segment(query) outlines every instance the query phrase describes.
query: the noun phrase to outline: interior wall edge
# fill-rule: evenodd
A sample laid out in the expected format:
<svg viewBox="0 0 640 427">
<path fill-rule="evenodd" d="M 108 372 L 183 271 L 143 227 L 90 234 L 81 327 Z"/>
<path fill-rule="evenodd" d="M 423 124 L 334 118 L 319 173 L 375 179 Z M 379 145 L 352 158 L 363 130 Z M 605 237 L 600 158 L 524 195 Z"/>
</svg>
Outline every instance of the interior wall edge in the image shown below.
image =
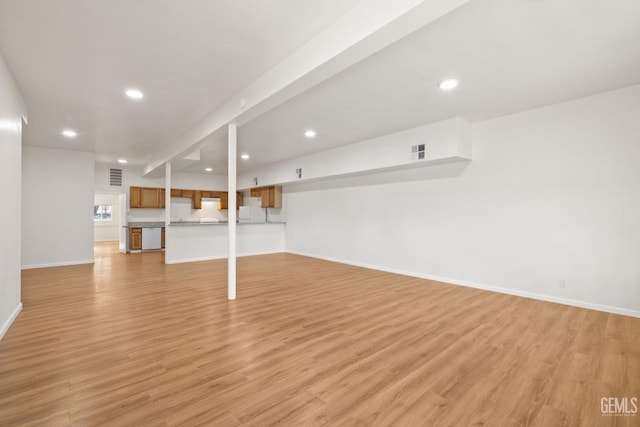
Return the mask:
<svg viewBox="0 0 640 427">
<path fill-rule="evenodd" d="M 4 323 L 0 329 L 0 340 L 2 340 L 4 336 L 9 329 L 10 327 L 21 311 L 23 307 L 23 305 L 21 301 L 16 308 L 14 310 L 9 317 Z"/>
</svg>

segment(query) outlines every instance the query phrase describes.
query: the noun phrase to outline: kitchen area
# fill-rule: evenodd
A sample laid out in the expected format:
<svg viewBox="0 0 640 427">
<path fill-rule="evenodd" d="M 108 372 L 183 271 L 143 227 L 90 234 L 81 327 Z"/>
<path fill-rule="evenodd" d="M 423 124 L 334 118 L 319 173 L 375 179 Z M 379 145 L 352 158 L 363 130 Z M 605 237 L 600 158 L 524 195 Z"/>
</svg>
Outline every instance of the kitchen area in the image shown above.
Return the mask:
<svg viewBox="0 0 640 427">
<path fill-rule="evenodd" d="M 128 193 L 126 215 L 127 220 L 120 233 L 120 252 L 124 254 L 136 254 L 151 251 L 164 251 L 166 264 L 226 258 L 228 249 L 228 207 L 229 195 L 226 190 L 170 188 L 170 198 L 167 200 L 165 188 L 131 186 Z M 238 255 L 252 255 L 284 251 L 285 222 L 282 218 L 282 186 L 267 186 L 236 193 L 237 219 L 237 243 Z M 170 222 L 166 222 L 168 207 Z M 170 207 L 166 206 L 166 201 L 170 199 Z"/>
</svg>

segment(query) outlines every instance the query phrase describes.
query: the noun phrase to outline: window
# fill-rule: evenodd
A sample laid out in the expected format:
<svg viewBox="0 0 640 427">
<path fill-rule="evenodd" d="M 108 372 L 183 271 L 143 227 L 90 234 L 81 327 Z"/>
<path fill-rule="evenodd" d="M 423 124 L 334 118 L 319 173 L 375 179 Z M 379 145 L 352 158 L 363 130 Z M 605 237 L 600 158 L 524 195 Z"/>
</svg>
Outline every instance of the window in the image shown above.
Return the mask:
<svg viewBox="0 0 640 427">
<path fill-rule="evenodd" d="M 112 204 L 106 205 L 94 205 L 94 221 L 98 222 L 113 221 L 112 214 Z"/>
</svg>

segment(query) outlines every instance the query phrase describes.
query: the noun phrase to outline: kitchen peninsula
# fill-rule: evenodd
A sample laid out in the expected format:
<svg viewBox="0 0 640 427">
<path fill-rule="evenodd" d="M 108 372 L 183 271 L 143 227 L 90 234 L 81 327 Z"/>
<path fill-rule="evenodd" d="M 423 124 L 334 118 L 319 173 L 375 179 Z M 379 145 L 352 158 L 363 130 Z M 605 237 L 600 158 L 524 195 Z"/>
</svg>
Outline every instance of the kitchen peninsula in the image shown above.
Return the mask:
<svg viewBox="0 0 640 427">
<path fill-rule="evenodd" d="M 165 263 L 168 264 L 226 258 L 228 251 L 228 236 L 227 223 L 223 222 L 200 223 L 196 222 L 176 222 L 169 224 L 166 230 L 167 245 L 165 251 Z M 242 256 L 284 252 L 285 248 L 285 222 L 269 222 L 237 223 L 237 256 Z"/>
<path fill-rule="evenodd" d="M 144 217 L 143 221 L 130 221 L 123 227 L 124 231 L 121 235 L 121 252 L 126 253 L 143 252 L 147 250 L 164 250 L 166 264 L 226 258 L 228 254 L 228 224 L 227 220 L 228 200 L 228 192 L 221 190 L 171 189 L 169 193 L 171 203 L 165 203 L 164 199 L 167 194 L 164 188 L 138 187 L 130 187 L 129 200 L 129 207 L 136 215 Z M 241 192 L 237 193 L 236 204 L 239 210 L 239 217 L 237 231 L 237 252 L 238 256 L 283 252 L 285 247 L 285 222 L 278 220 L 282 204 L 281 187 L 272 187 L 256 188 L 245 192 L 246 199 Z M 154 216 L 159 219 L 165 216 L 165 209 L 170 209 L 171 222 L 152 220 Z M 161 234 L 161 243 L 156 245 L 155 239 L 149 244 L 152 233 Z M 276 221 L 272 220 L 271 214 L 275 214 Z"/>
</svg>

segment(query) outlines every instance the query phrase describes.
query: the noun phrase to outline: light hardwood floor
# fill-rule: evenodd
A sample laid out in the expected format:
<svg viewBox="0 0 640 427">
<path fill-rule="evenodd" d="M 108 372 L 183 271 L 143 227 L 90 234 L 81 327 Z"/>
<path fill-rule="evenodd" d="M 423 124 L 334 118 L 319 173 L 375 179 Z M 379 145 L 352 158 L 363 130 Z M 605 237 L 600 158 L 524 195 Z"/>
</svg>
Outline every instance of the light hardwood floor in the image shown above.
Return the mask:
<svg viewBox="0 0 640 427">
<path fill-rule="evenodd" d="M 284 425 L 374 426 L 555 425 L 640 425 L 640 416 L 602 417 L 600 406 L 601 397 L 640 397 L 640 319 L 608 314 L 385 273 L 286 254 L 239 258 L 238 299 L 229 303 L 226 298 L 226 260 L 164 266 L 161 253 L 121 255 L 113 243 L 96 246 L 96 264 L 23 271 L 23 310 L 0 344 L 0 425 L 156 426 L 173 425 L 251 426 Z"/>
</svg>

